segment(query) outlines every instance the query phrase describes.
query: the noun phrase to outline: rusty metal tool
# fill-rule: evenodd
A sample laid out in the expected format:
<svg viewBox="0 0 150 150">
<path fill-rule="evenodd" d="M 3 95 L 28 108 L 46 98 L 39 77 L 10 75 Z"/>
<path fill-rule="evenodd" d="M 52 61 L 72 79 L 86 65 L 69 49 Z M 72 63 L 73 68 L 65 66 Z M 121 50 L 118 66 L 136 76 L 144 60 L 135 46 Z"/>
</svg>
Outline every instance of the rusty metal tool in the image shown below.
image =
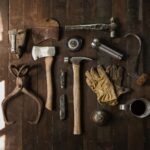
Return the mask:
<svg viewBox="0 0 150 150">
<path fill-rule="evenodd" d="M 55 47 L 51 46 L 52 47 L 47 47 L 33 46 L 32 51 L 32 56 L 34 60 L 36 60 L 40 58 L 45 58 L 45 64 L 46 72 L 47 88 L 47 97 L 45 107 L 49 110 L 51 111 L 53 107 L 53 93 L 52 78 L 52 69 L 51 71 L 53 60 L 53 56 L 55 56 Z"/>
<path fill-rule="evenodd" d="M 66 71 L 65 73 L 62 69 L 61 71 L 60 76 L 60 88 L 63 89 L 66 87 Z"/>
<path fill-rule="evenodd" d="M 122 53 L 118 52 L 115 50 L 101 43 L 99 39 L 95 38 L 94 38 L 91 44 L 91 47 L 95 49 L 99 49 L 97 50 L 102 51 L 106 53 L 112 57 L 116 59 L 122 60 L 124 56 Z"/>
<path fill-rule="evenodd" d="M 14 53 L 18 59 L 21 57 L 25 46 L 26 34 L 27 30 L 26 32 L 26 29 L 13 29 L 8 31 L 10 44 L 11 44 L 10 51 L 11 49 L 11 53 Z"/>
<path fill-rule="evenodd" d="M 118 27 L 118 24 L 114 18 L 113 16 L 110 20 L 110 23 L 108 24 L 92 24 L 78 25 L 67 25 L 65 26 L 65 30 L 109 30 L 110 32 L 110 37 L 112 38 L 116 37 L 116 31 Z"/>
<path fill-rule="evenodd" d="M 36 96 L 30 91 L 26 88 L 27 80 L 27 74 L 29 70 L 29 66 L 25 65 L 22 65 L 19 69 L 14 65 L 10 65 L 9 68 L 9 70 L 14 77 L 16 77 L 16 86 L 14 90 L 7 96 L 6 97 L 2 102 L 2 109 L 5 123 L 8 125 L 15 123 L 15 121 L 8 121 L 7 115 L 6 113 L 8 102 L 11 102 L 9 101 L 14 99 L 13 98 L 19 94 L 20 93 L 21 93 L 25 94 L 31 98 L 36 102 L 38 107 L 38 111 L 36 119 L 33 121 L 27 121 L 31 124 L 37 124 L 39 121 L 42 111 L 42 102 L 40 98 Z"/>
<path fill-rule="evenodd" d="M 64 120 L 66 117 L 66 96 L 67 95 L 63 94 L 61 95 L 59 101 L 60 99 L 60 111 L 59 112 L 60 120 Z"/>
<path fill-rule="evenodd" d="M 73 134 L 76 135 L 80 135 L 81 133 L 81 120 L 80 116 L 81 118 L 80 113 L 80 62 L 84 60 L 92 61 L 91 60 L 93 59 L 86 57 L 74 57 L 68 58 L 70 57 L 65 57 L 64 60 L 65 63 L 71 62 L 72 64 L 74 77 L 73 80 L 73 96 L 74 112 L 74 125 Z"/>
<path fill-rule="evenodd" d="M 140 58 L 142 51 L 143 47 L 142 49 L 142 42 L 141 38 L 137 35 L 133 33 L 127 33 L 124 37 L 124 38 L 128 38 L 129 36 L 132 37 L 136 38 L 139 44 L 139 47 L 137 51 L 137 54 L 135 62 L 134 69 L 132 73 L 128 73 L 128 75 L 132 77 L 132 78 L 136 80 L 136 84 L 140 86 L 144 85 L 148 78 L 148 75 L 147 74 L 143 72 L 140 74 L 139 71 Z"/>
</svg>

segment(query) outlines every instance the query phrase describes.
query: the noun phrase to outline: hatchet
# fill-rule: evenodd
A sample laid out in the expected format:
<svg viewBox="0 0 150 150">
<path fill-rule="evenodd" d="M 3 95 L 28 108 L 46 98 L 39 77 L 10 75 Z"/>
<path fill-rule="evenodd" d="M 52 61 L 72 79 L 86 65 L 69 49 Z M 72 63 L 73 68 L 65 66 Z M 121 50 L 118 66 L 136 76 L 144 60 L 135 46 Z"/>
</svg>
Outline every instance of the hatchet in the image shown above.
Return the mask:
<svg viewBox="0 0 150 150">
<path fill-rule="evenodd" d="M 53 95 L 52 80 L 52 71 L 51 71 L 53 60 L 53 56 L 55 56 L 55 47 L 51 46 L 52 47 L 47 47 L 33 46 L 32 51 L 32 56 L 34 60 L 36 60 L 40 58 L 45 58 L 45 66 L 46 72 L 47 88 L 47 97 L 45 107 L 49 110 L 51 111 L 52 110 L 53 102 L 52 104 L 53 100 Z"/>
<path fill-rule="evenodd" d="M 43 58 L 44 56 L 45 60 L 46 77 L 47 83 L 47 97 L 45 107 L 49 110 L 51 111 L 53 106 L 53 96 L 52 79 L 52 75 L 51 71 L 53 60 L 53 56 L 55 56 L 55 47 L 53 46 L 47 46 L 43 47 L 37 46 L 33 46 L 32 53 L 33 59 L 36 60 L 39 58 Z M 34 44 L 38 44 L 45 41 L 45 40 L 49 40 L 49 45 L 52 45 L 53 43 L 53 41 L 57 41 L 59 38 L 59 25 L 58 21 L 57 21 L 53 19 L 49 19 L 48 21 L 47 19 L 45 23 L 43 20 L 42 24 L 40 23 L 39 22 L 39 27 L 35 28 L 32 29 L 32 33 Z"/>
</svg>

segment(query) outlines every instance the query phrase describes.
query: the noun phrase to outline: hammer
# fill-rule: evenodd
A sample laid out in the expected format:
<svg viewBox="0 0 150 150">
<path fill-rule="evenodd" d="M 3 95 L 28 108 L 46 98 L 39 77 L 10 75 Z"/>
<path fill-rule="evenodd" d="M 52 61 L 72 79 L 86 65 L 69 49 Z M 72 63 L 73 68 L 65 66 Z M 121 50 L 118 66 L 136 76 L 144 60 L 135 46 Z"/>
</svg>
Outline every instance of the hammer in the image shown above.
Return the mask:
<svg viewBox="0 0 150 150">
<path fill-rule="evenodd" d="M 116 37 L 116 31 L 118 27 L 118 24 L 114 18 L 115 17 L 111 17 L 110 22 L 109 24 L 105 24 L 99 23 L 95 24 L 91 24 L 77 25 L 67 25 L 65 26 L 65 30 L 101 30 L 99 31 L 105 30 L 109 30 L 110 32 L 110 37 L 112 38 Z"/>
<path fill-rule="evenodd" d="M 52 104 L 53 106 L 52 102 L 53 96 L 52 79 L 52 76 L 51 78 L 52 74 L 51 71 L 53 60 L 53 56 L 55 56 L 55 47 L 51 46 L 52 47 L 47 47 L 33 46 L 32 51 L 32 56 L 34 60 L 37 60 L 39 58 L 43 58 L 44 56 L 45 60 L 46 75 L 47 85 L 47 98 L 45 106 L 48 110 L 52 110 Z"/>
<path fill-rule="evenodd" d="M 73 80 L 73 101 L 74 107 L 73 105 L 74 109 L 74 123 L 73 134 L 76 135 L 80 135 L 81 133 L 81 125 L 80 110 L 80 62 L 84 60 L 92 60 L 92 59 L 85 57 L 76 57 L 68 58 L 70 57 L 65 57 L 64 60 L 65 63 L 71 62 L 72 64 L 74 77 Z"/>
</svg>

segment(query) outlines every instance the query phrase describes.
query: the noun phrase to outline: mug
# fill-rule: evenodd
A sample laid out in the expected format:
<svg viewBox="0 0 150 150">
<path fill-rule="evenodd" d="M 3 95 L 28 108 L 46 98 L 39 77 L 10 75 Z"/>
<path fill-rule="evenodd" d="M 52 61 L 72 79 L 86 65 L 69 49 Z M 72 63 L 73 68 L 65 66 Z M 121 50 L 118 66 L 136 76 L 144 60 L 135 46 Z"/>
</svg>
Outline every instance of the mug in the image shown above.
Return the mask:
<svg viewBox="0 0 150 150">
<path fill-rule="evenodd" d="M 143 118 L 147 117 L 150 113 L 150 101 L 146 99 L 142 98 L 138 98 L 138 99 L 131 100 L 131 101 L 125 104 L 120 104 L 119 107 L 120 110 L 128 111 L 134 116 L 138 118 Z"/>
</svg>

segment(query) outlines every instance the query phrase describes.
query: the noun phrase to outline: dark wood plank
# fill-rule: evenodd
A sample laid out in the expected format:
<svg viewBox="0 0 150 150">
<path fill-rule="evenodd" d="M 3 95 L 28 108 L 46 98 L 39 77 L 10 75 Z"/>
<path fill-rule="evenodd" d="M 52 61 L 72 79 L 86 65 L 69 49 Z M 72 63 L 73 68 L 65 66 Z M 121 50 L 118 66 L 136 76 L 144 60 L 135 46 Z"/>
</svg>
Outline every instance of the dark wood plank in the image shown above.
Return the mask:
<svg viewBox="0 0 150 150">
<path fill-rule="evenodd" d="M 52 149 L 53 147 L 53 143 L 52 145 L 53 139 L 53 119 L 52 112 L 47 111 L 44 106 L 46 99 L 46 94 L 47 92 L 45 70 L 45 64 L 44 59 L 39 59 L 39 60 L 35 62 L 32 60 L 33 67 L 34 69 L 31 75 L 32 77 L 32 88 L 37 95 L 42 99 L 43 103 L 43 114 L 41 119 L 38 125 L 36 125 L 33 127 L 30 126 L 30 132 L 31 130 L 30 134 L 25 131 L 24 134 L 25 134 L 24 137 L 28 136 L 27 140 L 25 137 L 24 140 L 24 149 L 28 149 L 28 148 L 40 150 L 40 149 L 45 148 L 45 150 Z M 47 22 L 46 21 L 46 19 L 49 18 L 50 12 L 51 14 L 51 10 L 52 4 L 51 6 L 51 1 L 40 1 L 36 0 L 38 1 L 25 1 L 24 7 L 25 7 L 24 19 L 25 25 L 25 26 L 30 28 L 35 26 L 37 27 L 41 26 L 44 22 L 43 21 Z M 31 42 L 29 47 L 28 48 L 29 52 L 31 52 L 32 46 L 33 46 L 33 42 Z M 32 146 L 27 146 L 26 143 L 31 143 L 29 142 L 33 143 Z M 34 114 L 36 114 L 37 110 L 33 109 Z M 29 126 L 25 126 L 26 130 L 29 128 Z M 34 107 L 35 109 L 35 102 L 34 105 L 32 108 Z M 29 53 L 28 56 L 32 54 L 31 53 Z"/>
<path fill-rule="evenodd" d="M 3 38 L 1 42 L 0 41 L 0 46 L 1 52 L 0 50 L 1 61 L 0 59 L 1 69 L 3 70 L 1 75 L 2 75 L 1 81 L 4 81 L 5 83 L 5 97 L 8 93 L 12 92 L 11 91 L 14 87 L 14 80 L 10 74 L 8 70 L 9 61 L 10 55 L 9 56 L 8 38 L 8 34 L 9 10 L 9 1 L 5 0 L 3 1 L 1 1 L 0 11 L 1 15 L 1 27 L 3 28 L 2 35 Z M 20 123 L 7 127 L 5 127 L 4 131 L 5 131 L 3 135 L 5 136 L 5 141 L 2 141 L 5 147 L 4 149 L 6 150 L 11 148 L 13 150 L 18 149 L 16 150 L 22 149 L 22 140 L 21 123 Z M 22 113 L 18 113 L 21 112 L 21 103 L 16 101 L 18 100 L 17 99 L 13 102 L 15 103 L 10 103 L 7 110 L 8 110 L 7 112 L 9 119 L 13 120 L 14 119 L 20 120 L 22 117 Z M 17 105 L 17 109 L 16 107 Z"/>
<path fill-rule="evenodd" d="M 18 28 L 22 28 L 24 27 L 23 16 L 24 9 L 23 0 L 20 1 L 20 0 L 15 1 L 15 4 L 13 0 L 9 0 L 9 7 L 10 5 L 9 10 L 9 29 Z"/>
<path fill-rule="evenodd" d="M 7 39 L 8 35 L 8 6 L 9 2 L 8 4 L 9 1 L 7 0 L 3 0 L 5 1 L 1 1 L 0 10 L 0 45 L 4 47 L 4 46 L 8 46 L 8 37 Z M 7 52 L 7 50 L 4 51 Z"/>
<path fill-rule="evenodd" d="M 128 125 L 128 149 L 130 150 L 134 148 L 139 149 L 144 149 L 144 134 L 142 131 L 144 130 L 143 125 L 143 124 L 142 120 L 137 120 L 137 118 L 132 118 L 134 119 L 129 120 Z M 136 33 L 138 34 L 142 32 L 142 25 L 141 20 L 139 17 L 140 12 L 141 14 L 139 7 L 140 9 L 139 1 L 134 1 L 128 0 L 127 3 L 128 9 L 127 7 L 128 16 L 127 14 L 128 30 L 130 32 Z M 127 69 L 128 67 L 128 71 L 133 71 L 133 66 L 134 66 L 135 62 L 135 60 L 137 53 L 137 48 L 136 43 L 133 39 L 129 39 L 128 42 L 128 52 L 130 55 L 130 57 L 127 62 L 128 64 Z M 132 84 L 131 83 L 131 88 L 135 90 L 130 95 L 129 100 L 136 98 L 141 97 L 140 90 L 134 82 L 135 81 L 131 80 Z M 138 145 L 135 144 L 138 143 Z M 129 64 L 134 64 L 132 65 Z"/>
<path fill-rule="evenodd" d="M 83 3 L 84 5 L 83 1 L 78 0 L 76 1 L 72 1 L 66 0 L 66 23 L 73 24 L 83 23 L 83 15 L 81 14 L 85 13 L 83 11 L 83 6 L 84 8 Z"/>
<path fill-rule="evenodd" d="M 150 55 L 149 51 L 150 45 L 149 43 L 150 37 L 148 33 L 150 32 L 149 21 L 150 21 L 148 13 L 150 10 L 150 2 L 146 1 L 142 1 L 141 3 L 142 7 L 142 12 L 143 16 L 142 14 L 143 26 L 143 33 L 144 47 L 143 52 L 144 50 L 143 54 L 144 66 L 144 72 L 148 73 L 149 74 L 150 74 L 150 70 L 149 66 L 150 60 L 149 62 Z M 143 127 L 144 125 L 144 132 L 143 130 L 145 139 L 144 141 L 145 145 L 144 145 L 146 150 L 148 150 L 150 147 L 150 121 L 148 116 L 145 120 Z M 142 87 L 142 96 L 148 98 L 146 99 L 150 99 L 149 92 L 149 90 L 150 88 L 148 83 L 143 89 Z"/>
<path fill-rule="evenodd" d="M 113 149 L 120 149 L 124 150 L 128 149 L 127 144 L 127 136 L 128 138 L 127 131 L 127 123 L 126 125 L 127 120 L 124 112 L 120 112 L 118 109 L 118 107 L 114 108 L 112 108 L 112 137 Z M 124 52 L 128 53 L 126 45 L 126 39 L 125 41 L 122 37 L 127 31 L 127 20 L 126 16 L 127 10 L 127 1 L 121 0 L 113 0 L 112 3 L 112 16 L 116 17 L 118 20 L 118 21 L 120 24 L 118 36 L 120 36 L 117 38 L 112 40 L 112 44 L 118 49 L 123 52 Z M 126 61 L 119 61 L 113 60 L 114 65 L 115 64 L 118 64 L 126 69 L 127 66 Z M 128 99 L 128 95 L 129 94 L 125 95 L 120 98 L 118 98 L 119 103 L 123 103 Z M 124 78 L 124 86 L 128 87 L 129 85 L 128 86 L 126 79 L 128 78 Z M 118 9 L 118 7 L 120 8 L 122 9 Z"/>
<path fill-rule="evenodd" d="M 60 56 L 56 58 L 55 67 L 55 75 L 56 83 L 55 81 L 56 89 L 56 111 L 53 116 L 54 116 L 54 124 L 53 133 L 54 137 L 53 141 L 54 147 L 53 147 L 55 150 L 60 149 L 78 149 L 82 150 L 83 144 L 83 140 L 82 136 L 74 136 L 73 133 L 73 107 L 72 86 L 73 82 L 72 65 L 70 64 L 63 64 L 63 59 L 64 57 L 69 55 L 70 56 L 72 55 L 68 50 L 65 45 L 66 39 L 60 39 L 63 41 L 60 41 L 59 46 L 59 52 Z M 71 1 L 73 2 L 66 0 L 68 1 L 62 1 L 59 3 L 55 1 L 53 1 L 53 17 L 58 19 L 63 26 L 66 24 L 76 24 L 82 22 L 83 17 L 82 12 L 83 14 L 83 2 L 79 0 L 75 1 Z M 62 93 L 66 93 L 67 95 L 68 108 L 68 113 L 66 121 L 63 121 L 63 122 L 59 120 L 59 98 Z M 66 71 L 67 71 L 67 89 L 63 91 L 61 90 L 60 89 L 59 82 L 60 70 L 62 69 Z M 65 34 L 63 37 L 66 35 L 73 36 L 73 34 L 77 34 L 78 36 L 78 32 L 76 32 L 72 34 L 66 33 L 68 34 L 64 33 Z M 65 4 L 66 5 L 61 5 L 61 3 Z M 58 11 L 59 7 L 60 9 L 59 13 Z M 66 139 L 65 141 L 61 139 Z M 73 147 L 71 146 L 74 145 Z"/>
</svg>

